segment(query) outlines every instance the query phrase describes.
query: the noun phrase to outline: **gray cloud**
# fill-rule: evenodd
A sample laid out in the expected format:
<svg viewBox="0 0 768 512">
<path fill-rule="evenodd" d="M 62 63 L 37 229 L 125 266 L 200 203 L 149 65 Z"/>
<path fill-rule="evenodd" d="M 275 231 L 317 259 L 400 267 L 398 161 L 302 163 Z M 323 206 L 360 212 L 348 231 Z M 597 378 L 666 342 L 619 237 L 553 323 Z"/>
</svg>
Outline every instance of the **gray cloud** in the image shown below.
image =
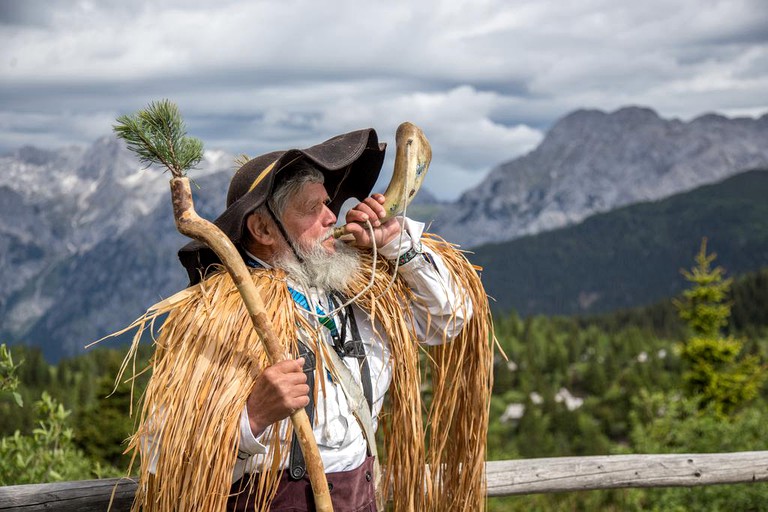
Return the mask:
<svg viewBox="0 0 768 512">
<path fill-rule="evenodd" d="M 31 143 L 43 147 L 86 143 L 110 132 L 114 118 L 160 98 L 170 98 L 181 107 L 191 133 L 204 139 L 207 147 L 254 155 L 277 148 L 308 145 L 346 130 L 373 125 L 390 143 L 398 123 L 406 119 L 421 125 L 432 141 L 435 158 L 426 185 L 441 197 L 454 197 L 464 188 L 479 181 L 492 166 L 531 150 L 554 121 L 575 108 L 615 109 L 628 104 L 650 106 L 666 117 L 692 118 L 710 110 L 733 115 L 756 115 L 768 111 L 768 40 L 768 4 L 761 0 L 691 0 L 642 2 L 595 0 L 573 3 L 516 0 L 394 1 L 386 2 L 341 0 L 318 2 L 308 0 L 224 1 L 6 0 L 0 3 L 0 151 Z"/>
<path fill-rule="evenodd" d="M 44 27 L 49 25 L 52 21 L 54 12 L 69 2 L 38 0 L 7 0 L 0 3 L 0 25 L 13 26 L 11 25 L 30 26 L 37 26 Z"/>
</svg>

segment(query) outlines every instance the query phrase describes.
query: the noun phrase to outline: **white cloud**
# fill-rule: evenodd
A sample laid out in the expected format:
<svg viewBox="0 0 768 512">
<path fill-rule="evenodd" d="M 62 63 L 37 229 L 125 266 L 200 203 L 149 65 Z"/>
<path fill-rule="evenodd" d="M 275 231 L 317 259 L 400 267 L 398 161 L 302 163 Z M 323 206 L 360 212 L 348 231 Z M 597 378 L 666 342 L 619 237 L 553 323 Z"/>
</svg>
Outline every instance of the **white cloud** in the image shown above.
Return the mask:
<svg viewBox="0 0 768 512">
<path fill-rule="evenodd" d="M 0 139 L 9 147 L 19 147 L 30 144 L 33 139 L 36 145 L 43 148 L 64 146 L 73 144 L 82 145 L 89 145 L 96 139 L 108 134 L 109 127 L 113 124 L 118 114 L 113 111 L 106 111 L 90 112 L 24 113 L 9 111 L 0 111 Z M 44 129 L 50 127 L 56 129 Z"/>
<path fill-rule="evenodd" d="M 440 197 L 453 198 L 461 191 L 476 184 L 492 166 L 520 155 L 534 148 L 543 136 L 541 132 L 524 125 L 508 126 L 491 121 L 495 106 L 505 100 L 496 94 L 479 92 L 470 87 L 460 87 L 446 92 L 421 93 L 385 98 L 370 97 L 357 101 L 351 98 L 341 98 L 339 103 L 330 105 L 321 115 L 319 124 L 331 131 L 335 127 L 342 130 L 359 128 L 360 119 L 368 119 L 376 126 L 382 139 L 392 142 L 397 125 L 407 119 L 423 129 L 433 147 L 433 164 L 424 185 Z M 394 146 L 389 153 L 394 154 Z"/>
<path fill-rule="evenodd" d="M 163 96 L 178 102 L 192 131 L 212 147 L 253 154 L 280 147 L 308 145 L 345 130 L 373 126 L 390 142 L 398 122 L 408 119 L 423 127 L 435 149 L 434 166 L 459 183 L 477 183 L 492 166 L 531 150 L 554 121 L 578 107 L 612 110 L 628 104 L 650 106 L 666 117 L 691 118 L 708 111 L 756 115 L 768 110 L 765 92 L 768 81 L 768 3 L 761 0 L 715 0 L 645 1 L 588 0 L 576 3 L 523 0 L 390 1 L 230 0 L 145 0 L 130 2 L 114 0 L 5 0 L 0 17 L 0 149 L 27 143 L 41 145 L 81 143 L 109 132 L 115 114 L 133 111 Z M 441 177 L 434 191 L 447 198 L 460 191 Z"/>
</svg>

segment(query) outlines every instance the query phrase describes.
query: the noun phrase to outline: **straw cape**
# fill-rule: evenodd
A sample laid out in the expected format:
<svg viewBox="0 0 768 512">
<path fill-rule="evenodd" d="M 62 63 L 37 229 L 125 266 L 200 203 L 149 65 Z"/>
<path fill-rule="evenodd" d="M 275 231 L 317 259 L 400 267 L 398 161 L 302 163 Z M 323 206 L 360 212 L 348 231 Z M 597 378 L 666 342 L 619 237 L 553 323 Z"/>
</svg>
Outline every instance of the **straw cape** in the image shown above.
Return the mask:
<svg viewBox="0 0 768 512">
<path fill-rule="evenodd" d="M 144 397 L 136 433 L 131 437 L 128 450 L 140 458 L 140 480 L 132 511 L 216 511 L 225 509 L 239 444 L 239 419 L 255 378 L 268 362 L 237 291 L 227 272 L 212 272 L 205 280 L 153 306 L 129 327 L 138 330 L 118 378 L 134 363 L 141 332 L 161 317 L 167 315 L 155 341 L 155 353 L 150 363 L 152 375 Z M 488 302 L 476 270 L 456 247 L 432 235 L 425 235 L 421 242 L 442 256 L 456 283 L 468 292 L 474 313 L 457 338 L 442 345 L 427 347 L 416 342 L 409 310 L 401 305 L 418 300 L 398 276 L 390 287 L 391 263 L 379 258 L 374 286 L 358 299 L 358 305 L 380 324 L 391 341 L 393 378 L 380 419 L 383 435 L 383 495 L 391 497 L 395 511 L 476 511 L 485 509 L 485 464 L 494 339 Z M 269 310 L 270 321 L 290 352 L 297 355 L 297 329 L 315 332 L 313 343 L 318 365 L 325 365 L 326 342 L 295 308 L 287 287 L 285 274 L 280 270 L 252 269 L 252 276 Z M 255 486 L 258 509 L 267 510 L 276 489 L 281 464 L 287 460 L 288 450 L 280 442 L 280 429 L 272 429 L 269 460 L 262 460 L 263 471 Z M 362 290 L 371 277 L 371 254 L 364 250 L 362 267 L 349 294 Z M 155 453 L 145 453 L 148 436 L 161 440 Z M 320 378 L 314 392 L 322 395 L 324 379 Z M 150 461 L 156 459 L 156 474 L 150 474 Z M 284 423 L 290 436 L 290 421 Z"/>
</svg>

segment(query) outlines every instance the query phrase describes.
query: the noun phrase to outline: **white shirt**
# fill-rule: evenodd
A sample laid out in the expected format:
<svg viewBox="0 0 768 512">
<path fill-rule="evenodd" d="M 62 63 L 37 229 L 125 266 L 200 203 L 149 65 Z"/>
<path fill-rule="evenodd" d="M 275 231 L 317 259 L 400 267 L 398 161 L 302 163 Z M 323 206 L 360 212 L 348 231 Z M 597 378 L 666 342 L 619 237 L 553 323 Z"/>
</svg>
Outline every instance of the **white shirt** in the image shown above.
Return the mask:
<svg viewBox="0 0 768 512">
<path fill-rule="evenodd" d="M 421 301 L 409 305 L 415 321 L 415 332 L 419 341 L 433 346 L 454 339 L 472 313 L 470 300 L 453 282 L 440 257 L 424 246 L 423 252 L 399 267 L 398 272 Z M 313 429 L 322 461 L 326 472 L 348 471 L 359 467 L 367 457 L 367 444 L 360 426 L 351 411 L 346 398 L 338 385 L 330 381 L 327 375 L 321 375 L 326 379 L 325 396 L 318 390 Z M 353 304 L 353 311 L 364 346 L 372 380 L 374 430 L 392 377 L 389 342 L 380 324 L 373 325 L 367 313 Z M 252 456 L 236 462 L 232 482 L 242 477 L 243 473 L 258 471 L 263 461 L 270 461 L 269 448 L 264 444 L 271 434 L 270 428 L 256 438 L 251 430 L 246 407 L 240 417 L 240 451 Z M 403 234 L 378 250 L 385 259 L 395 259 L 413 247 L 413 240 L 419 240 L 425 225 L 406 218 L 401 221 L 405 229 Z M 331 310 L 326 293 L 316 288 L 297 289 L 307 297 L 312 309 L 316 303 L 325 311 Z M 357 358 L 346 357 L 342 360 L 352 373 L 357 383 L 361 383 L 360 369 Z M 287 453 L 291 441 L 285 435 L 288 418 L 281 423 L 283 453 Z M 322 369 L 317 366 L 315 378 L 320 379 Z M 315 317 L 308 316 L 313 323 L 318 322 Z M 326 342 L 331 343 L 330 334 Z"/>
</svg>

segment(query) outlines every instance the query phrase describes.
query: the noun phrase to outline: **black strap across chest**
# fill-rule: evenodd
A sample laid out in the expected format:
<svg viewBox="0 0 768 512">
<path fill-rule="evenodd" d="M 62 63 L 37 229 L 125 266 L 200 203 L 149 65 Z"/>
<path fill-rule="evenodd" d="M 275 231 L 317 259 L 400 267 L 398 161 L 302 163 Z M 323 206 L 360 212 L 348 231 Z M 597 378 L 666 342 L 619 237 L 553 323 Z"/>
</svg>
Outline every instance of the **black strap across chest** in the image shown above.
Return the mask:
<svg viewBox="0 0 768 512">
<path fill-rule="evenodd" d="M 371 373 L 364 346 L 351 305 L 345 308 L 346 313 L 342 321 L 341 333 L 339 337 L 342 343 L 334 345 L 334 350 L 342 357 L 352 357 L 357 359 L 360 366 L 361 381 L 365 398 L 369 408 L 373 414 L 372 402 L 373 397 Z M 316 359 L 313 353 L 300 339 L 298 343 L 299 356 L 305 357 L 304 371 L 307 375 L 307 380 L 309 387 L 309 402 L 305 409 L 310 421 L 314 421 L 314 387 L 315 381 Z M 291 444 L 288 473 L 291 479 L 298 480 L 304 477 L 306 473 L 306 463 L 300 447 L 297 435 L 294 431 Z M 338 306 L 337 302 L 339 298 L 332 295 L 330 300 L 335 310 Z M 349 326 L 349 336 L 347 336 L 347 322 Z"/>
<path fill-rule="evenodd" d="M 372 402 L 372 382 L 370 370 L 363 344 L 351 305 L 345 308 L 346 313 L 342 321 L 342 328 L 340 336 L 334 340 L 334 348 L 341 357 L 353 357 L 358 359 L 364 395 L 369 408 L 373 413 Z M 314 419 L 314 392 L 316 361 L 315 354 L 302 342 L 298 339 L 298 348 L 299 356 L 305 358 L 303 370 L 307 375 L 307 380 L 309 387 L 309 403 L 305 408 L 311 424 Z M 298 440 L 297 435 L 294 431 L 291 444 L 289 464 L 289 477 L 295 480 L 301 479 L 306 473 L 306 464 Z M 242 255 L 246 264 L 253 268 L 264 268 L 262 264 L 244 252 Z M 343 298 L 331 294 L 330 298 L 333 309 L 337 309 Z M 351 339 L 347 341 L 347 323 L 349 323 Z"/>
</svg>

